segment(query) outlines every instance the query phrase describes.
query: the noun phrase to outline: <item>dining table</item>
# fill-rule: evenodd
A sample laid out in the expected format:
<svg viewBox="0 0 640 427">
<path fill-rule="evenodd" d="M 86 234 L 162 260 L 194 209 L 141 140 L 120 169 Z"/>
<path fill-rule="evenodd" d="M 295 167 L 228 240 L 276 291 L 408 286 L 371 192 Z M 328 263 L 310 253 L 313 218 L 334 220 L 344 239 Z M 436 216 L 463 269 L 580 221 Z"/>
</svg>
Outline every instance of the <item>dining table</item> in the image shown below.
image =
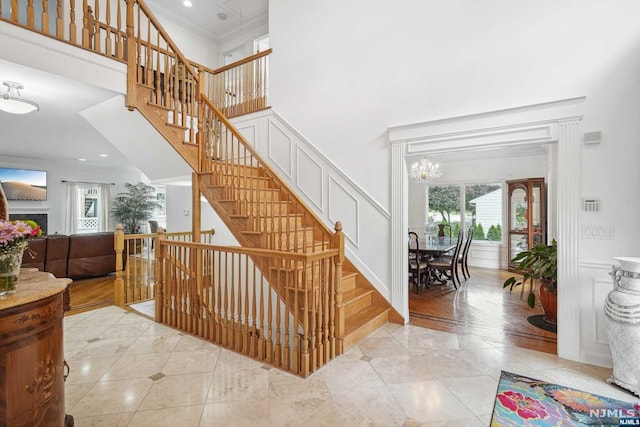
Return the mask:
<svg viewBox="0 0 640 427">
<path fill-rule="evenodd" d="M 447 252 L 451 251 L 455 248 L 457 243 L 457 239 L 444 238 L 444 239 L 441 243 L 437 237 L 433 238 L 429 238 L 429 236 L 420 236 L 418 240 L 419 247 L 419 251 L 421 255 L 429 256 L 434 258 L 438 258 Z"/>
<path fill-rule="evenodd" d="M 423 236 L 418 237 L 418 249 L 421 256 L 427 259 L 439 258 L 446 253 L 455 249 L 457 243 L 457 239 L 451 239 L 446 237 L 441 242 L 437 236 Z M 444 273 L 434 270 L 429 270 L 428 275 L 427 287 L 432 284 L 445 285 L 450 280 L 450 276 Z"/>
</svg>

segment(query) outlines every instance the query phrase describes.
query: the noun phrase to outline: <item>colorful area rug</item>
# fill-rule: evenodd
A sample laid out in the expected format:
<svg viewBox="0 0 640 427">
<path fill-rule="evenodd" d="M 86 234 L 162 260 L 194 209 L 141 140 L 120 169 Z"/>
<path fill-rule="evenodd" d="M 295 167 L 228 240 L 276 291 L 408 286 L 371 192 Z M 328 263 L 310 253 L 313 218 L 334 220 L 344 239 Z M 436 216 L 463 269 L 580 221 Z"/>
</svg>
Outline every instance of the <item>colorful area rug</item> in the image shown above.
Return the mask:
<svg viewBox="0 0 640 427">
<path fill-rule="evenodd" d="M 503 371 L 498 388 L 491 421 L 491 427 L 515 426 L 519 427 L 528 426 L 548 427 L 553 426 L 620 426 L 625 425 L 640 426 L 640 403 L 635 404 L 617 400 L 546 382 Z"/>
</svg>

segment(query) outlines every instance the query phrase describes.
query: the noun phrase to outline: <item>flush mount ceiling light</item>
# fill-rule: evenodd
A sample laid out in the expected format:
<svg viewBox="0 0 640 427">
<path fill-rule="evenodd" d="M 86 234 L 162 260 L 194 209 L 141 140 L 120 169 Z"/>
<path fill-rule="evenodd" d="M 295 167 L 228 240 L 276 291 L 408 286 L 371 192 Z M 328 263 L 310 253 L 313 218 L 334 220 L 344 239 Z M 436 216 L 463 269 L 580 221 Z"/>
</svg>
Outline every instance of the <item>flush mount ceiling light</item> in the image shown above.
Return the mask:
<svg viewBox="0 0 640 427">
<path fill-rule="evenodd" d="M 24 99 L 20 95 L 19 91 L 25 87 L 22 84 L 11 81 L 4 81 L 3 84 L 7 87 L 7 91 L 0 99 L 0 110 L 10 113 L 17 114 L 24 114 L 39 110 L 39 107 L 37 103 Z"/>
<path fill-rule="evenodd" d="M 192 2 L 188 0 L 184 0 L 186 1 L 183 1 L 183 5 L 186 7 L 192 7 Z"/>
</svg>

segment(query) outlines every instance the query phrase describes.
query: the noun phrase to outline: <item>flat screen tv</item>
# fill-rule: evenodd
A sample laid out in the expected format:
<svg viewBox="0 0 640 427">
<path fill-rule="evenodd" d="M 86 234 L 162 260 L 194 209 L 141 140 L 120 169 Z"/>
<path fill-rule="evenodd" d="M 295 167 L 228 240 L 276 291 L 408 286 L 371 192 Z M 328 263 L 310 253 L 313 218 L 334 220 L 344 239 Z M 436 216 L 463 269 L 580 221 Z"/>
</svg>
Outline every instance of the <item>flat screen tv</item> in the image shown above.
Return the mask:
<svg viewBox="0 0 640 427">
<path fill-rule="evenodd" d="M 0 182 L 6 196 L 7 200 L 36 201 L 42 201 L 47 200 L 46 171 L 29 170 L 10 168 L 0 168 Z"/>
</svg>

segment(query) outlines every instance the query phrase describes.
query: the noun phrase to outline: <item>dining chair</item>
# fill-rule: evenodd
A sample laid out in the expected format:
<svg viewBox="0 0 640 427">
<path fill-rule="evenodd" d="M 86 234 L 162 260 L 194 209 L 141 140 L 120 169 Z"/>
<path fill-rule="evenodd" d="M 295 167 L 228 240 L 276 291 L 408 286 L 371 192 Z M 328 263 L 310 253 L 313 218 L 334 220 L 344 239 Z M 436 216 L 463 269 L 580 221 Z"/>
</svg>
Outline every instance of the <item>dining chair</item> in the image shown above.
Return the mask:
<svg viewBox="0 0 640 427">
<path fill-rule="evenodd" d="M 432 277 L 443 277 L 452 281 L 455 289 L 461 284 L 458 273 L 458 258 L 463 245 L 464 233 L 461 229 L 458 234 L 457 242 L 451 257 L 443 257 L 429 261 L 427 268 L 427 284 L 428 286 Z"/>
<path fill-rule="evenodd" d="M 426 283 L 428 271 L 427 272 L 428 262 L 421 257 L 419 245 L 419 239 L 417 233 L 413 232 L 408 232 L 408 244 L 409 272 L 412 276 L 412 279 L 416 287 L 416 293 L 419 292 L 420 283 Z"/>
<path fill-rule="evenodd" d="M 461 256 L 459 257 L 459 261 L 461 268 L 465 281 L 469 279 L 470 275 L 468 267 L 468 257 L 470 249 L 471 244 L 473 239 L 473 226 L 470 226 L 467 235 L 467 239 L 463 248 Z"/>
</svg>

